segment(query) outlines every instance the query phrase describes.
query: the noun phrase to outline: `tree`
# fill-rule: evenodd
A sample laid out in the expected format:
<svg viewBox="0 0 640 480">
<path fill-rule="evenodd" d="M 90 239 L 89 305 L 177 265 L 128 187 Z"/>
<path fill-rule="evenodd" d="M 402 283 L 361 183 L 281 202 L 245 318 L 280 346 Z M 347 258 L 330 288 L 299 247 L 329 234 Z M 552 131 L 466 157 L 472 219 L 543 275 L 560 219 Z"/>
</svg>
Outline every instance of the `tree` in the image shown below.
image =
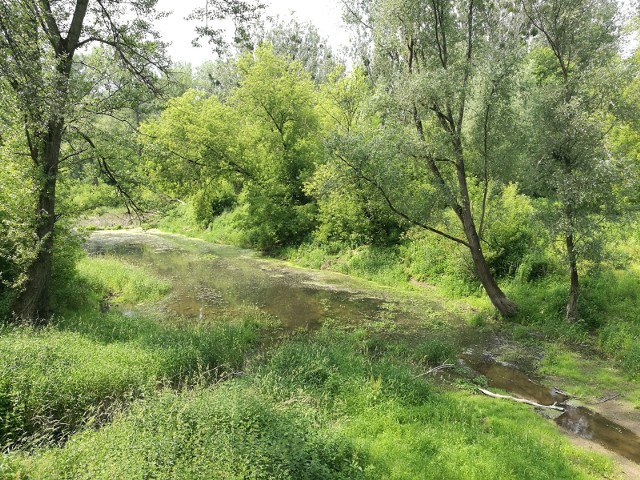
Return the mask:
<svg viewBox="0 0 640 480">
<path fill-rule="evenodd" d="M 515 315 L 517 307 L 501 290 L 490 270 L 484 255 L 481 234 L 486 202 L 482 202 L 480 212 L 473 210 L 470 184 L 481 182 L 488 189 L 489 164 L 497 159 L 493 153 L 483 155 L 473 140 L 477 136 L 474 132 L 480 125 L 486 138 L 494 134 L 496 110 L 489 107 L 503 94 L 502 85 L 508 81 L 519 50 L 520 30 L 517 12 L 504 8 L 497 2 L 434 0 L 372 0 L 367 6 L 360 1 L 349 3 L 348 15 L 370 31 L 374 49 L 373 59 L 368 66 L 377 84 L 378 110 L 382 112 L 382 125 L 378 132 L 369 136 L 370 152 L 362 151 L 362 141 L 347 141 L 337 148 L 337 155 L 352 166 L 357 175 L 375 185 L 389 207 L 406 221 L 466 247 L 470 252 L 477 276 L 496 309 L 504 316 Z M 453 230 L 439 227 L 434 215 L 444 206 L 455 214 L 458 224 Z M 397 132 L 413 130 L 413 140 Z M 368 18 L 357 17 L 358 12 L 369 12 Z M 356 152 L 348 151 L 356 145 Z"/>
<path fill-rule="evenodd" d="M 299 62 L 317 84 L 322 83 L 336 66 L 335 60 L 328 39 L 322 37 L 315 26 L 309 22 L 303 23 L 295 19 L 291 19 L 287 22 L 277 19 L 270 25 L 261 24 L 255 28 L 252 37 L 253 42 L 256 47 L 265 43 L 271 44 L 274 53 L 286 59 L 290 62 Z"/>
<path fill-rule="evenodd" d="M 606 128 L 605 116 L 618 94 L 619 84 L 616 71 L 618 32 L 615 20 L 616 2 L 609 0 L 522 0 L 521 5 L 532 25 L 535 40 L 531 57 L 532 70 L 527 87 L 526 111 L 529 116 L 527 127 L 531 140 L 529 151 L 532 168 L 531 177 L 535 181 L 534 193 L 549 200 L 553 229 L 560 233 L 564 244 L 569 273 L 569 292 L 566 309 L 566 318 L 573 321 L 579 318 L 578 302 L 580 289 L 579 272 L 579 260 L 585 253 L 584 244 L 588 238 L 598 238 L 598 218 L 608 213 L 615 205 L 614 185 L 616 181 L 615 164 L 605 146 Z"/>
<path fill-rule="evenodd" d="M 50 312 L 48 300 L 56 222 L 59 217 L 56 208 L 56 186 L 61 169 L 66 162 L 94 146 L 89 136 L 81 130 L 81 119 L 91 115 L 109 113 L 112 108 L 112 95 L 119 96 L 129 89 L 114 81 L 108 68 L 98 84 L 88 85 L 81 81 L 81 68 L 76 68 L 79 53 L 92 46 L 100 45 L 111 55 L 111 62 L 130 74 L 130 83 L 137 83 L 155 91 L 158 71 L 166 70 L 167 64 L 162 43 L 153 29 L 153 21 L 163 15 L 156 11 L 157 0 L 137 0 L 130 2 L 115 0 L 0 0 L 0 82 L 6 82 L 13 92 L 24 128 L 24 149 L 31 159 L 34 169 L 33 177 L 36 185 L 36 209 L 32 228 L 36 254 L 26 271 L 26 278 L 14 307 L 16 317 L 35 320 L 47 318 Z M 252 12 L 253 7 L 239 0 L 220 0 L 213 3 L 213 13 L 241 19 Z M 96 92 L 106 103 L 94 102 L 95 110 L 86 108 Z"/>
<path fill-rule="evenodd" d="M 403 230 L 399 224 L 400 220 L 386 207 L 377 194 L 374 187 L 356 176 L 344 162 L 336 161 L 329 161 L 318 166 L 305 186 L 305 190 L 316 199 L 318 206 L 318 225 L 313 237 L 322 242 L 346 244 L 352 247 L 363 244 L 388 244 L 398 240 L 399 235 Z M 380 121 L 375 112 L 368 111 L 369 100 L 373 92 L 372 86 L 363 68 L 356 68 L 347 74 L 344 66 L 337 66 L 319 88 L 317 109 L 321 120 L 322 136 L 331 143 L 331 138 L 367 132 Z"/>
<path fill-rule="evenodd" d="M 72 144 L 65 144 L 65 138 L 75 128 L 74 121 L 83 107 L 82 103 L 86 93 L 79 86 L 74 70 L 74 58 L 81 49 L 96 43 L 111 48 L 115 59 L 127 68 L 139 82 L 153 86 L 154 68 L 164 66 L 161 44 L 155 40 L 150 22 L 156 17 L 154 0 L 138 1 L 130 11 L 116 0 L 82 0 L 72 1 L 27 0 L 16 2 L 4 0 L 0 2 L 0 54 L 7 59 L 0 64 L 0 76 L 8 82 L 14 92 L 17 104 L 23 118 L 27 151 L 34 165 L 37 196 L 33 229 L 38 253 L 27 269 L 26 279 L 14 308 L 15 315 L 20 318 L 35 320 L 49 316 L 49 291 L 56 220 L 56 187 L 61 164 L 79 153 Z"/>
<path fill-rule="evenodd" d="M 239 85 L 221 99 L 195 90 L 169 102 L 166 109 L 157 120 L 148 122 L 143 128 L 145 149 L 151 171 L 172 195 L 193 197 L 194 189 L 200 190 L 197 197 L 215 200 L 209 195 L 202 195 L 202 190 L 225 183 L 224 189 L 228 191 L 230 183 L 237 196 L 237 202 L 242 204 L 241 225 L 252 245 L 267 251 L 300 242 L 313 228 L 313 199 L 304 191 L 304 185 L 322 156 L 313 84 L 308 74 L 298 62 L 291 62 L 274 54 L 270 45 L 263 45 L 241 57 L 238 62 Z M 210 216 L 220 213 L 212 204 Z"/>
</svg>

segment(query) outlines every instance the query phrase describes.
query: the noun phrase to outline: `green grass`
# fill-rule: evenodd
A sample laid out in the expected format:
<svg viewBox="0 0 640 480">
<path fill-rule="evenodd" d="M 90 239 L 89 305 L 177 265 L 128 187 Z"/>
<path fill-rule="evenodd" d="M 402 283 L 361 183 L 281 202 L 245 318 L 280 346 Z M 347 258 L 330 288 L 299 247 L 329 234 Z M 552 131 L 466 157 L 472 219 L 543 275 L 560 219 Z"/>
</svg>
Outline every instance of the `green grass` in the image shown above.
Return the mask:
<svg viewBox="0 0 640 480">
<path fill-rule="evenodd" d="M 103 429 L 75 434 L 63 448 L 42 450 L 30 455 L 16 452 L 6 457 L 0 475 L 10 478 L 250 478 L 487 479 L 583 479 L 615 476 L 615 468 L 604 457 L 572 448 L 556 429 L 526 406 L 490 399 L 459 390 L 443 391 L 418 374 L 424 369 L 424 360 L 391 345 L 384 352 L 371 355 L 368 335 L 361 332 L 346 333 L 324 330 L 315 335 L 299 335 L 282 342 L 280 346 L 256 359 L 246 368 L 243 376 L 213 387 L 199 387 L 181 392 L 167 390 L 137 403 Z"/>
<path fill-rule="evenodd" d="M 421 366 L 415 363 L 415 356 L 398 357 L 396 349 L 391 349 L 392 354 L 373 358 L 367 355 L 363 339 L 357 335 L 345 335 L 323 332 L 314 340 L 303 339 L 284 345 L 257 371 L 257 385 L 281 402 L 313 405 L 331 419 L 365 456 L 364 470 L 368 478 L 392 478 L 403 479 L 426 478 L 529 478 L 533 479 L 594 478 L 611 473 L 612 466 L 600 457 L 587 454 L 570 447 L 552 426 L 543 421 L 528 408 L 480 397 L 461 391 L 441 392 L 416 374 Z"/>
<path fill-rule="evenodd" d="M 149 303 L 162 297 L 170 289 L 168 283 L 153 276 L 141 268 L 108 258 L 83 258 L 79 263 L 77 272 L 67 289 L 85 297 L 83 309 L 57 317 L 47 329 L 24 326 L 3 327 L 0 332 L 0 448 L 5 449 L 20 445 L 35 446 L 57 440 L 63 440 L 83 426 L 104 422 L 119 405 L 152 393 L 162 384 L 188 382 L 190 377 L 206 374 L 211 377 L 242 367 L 247 350 L 257 341 L 260 325 L 266 324 L 262 314 L 248 309 L 240 318 L 222 319 L 217 324 L 201 323 L 188 325 L 142 316 L 127 316 L 117 311 L 100 314 L 97 310 L 97 299 L 108 296 L 112 303 Z"/>
<path fill-rule="evenodd" d="M 77 263 L 77 271 L 81 281 L 88 285 L 91 290 L 101 297 L 112 297 L 112 303 L 133 304 L 145 301 L 153 301 L 162 298 L 170 289 L 170 284 L 166 281 L 156 277 L 141 267 L 130 265 L 118 259 L 101 257 L 84 257 Z"/>
<path fill-rule="evenodd" d="M 195 214 L 191 205 L 181 205 L 158 221 L 154 223 L 154 226 L 167 232 L 180 234 L 208 241 L 214 243 L 219 243 L 247 247 L 248 243 L 247 236 L 237 225 L 239 212 L 235 211 L 226 211 L 217 217 L 207 226 L 201 225 L 195 218 Z"/>
<path fill-rule="evenodd" d="M 636 408 L 640 408 L 640 385 L 623 374 L 608 361 L 599 358 L 587 357 L 576 352 L 567 351 L 564 346 L 556 344 L 547 344 L 545 350 L 545 355 L 540 364 L 540 373 L 554 377 L 562 384 L 562 388 L 573 396 L 589 403 L 595 402 L 608 395 L 619 394 L 622 399 L 630 401 Z"/>
<path fill-rule="evenodd" d="M 190 376 L 216 369 L 216 375 L 241 368 L 246 352 L 257 339 L 258 320 L 250 315 L 240 321 L 186 328 L 161 324 L 151 319 L 126 317 L 117 312 L 104 315 L 89 314 L 61 320 L 57 325 L 47 328 L 17 327 L 5 329 L 0 336 L 0 415 L 3 420 L 0 430 L 1 446 L 6 448 L 23 443 L 34 445 L 64 437 L 82 426 L 109 414 L 114 404 L 149 394 L 161 383 L 188 381 Z"/>
<path fill-rule="evenodd" d="M 312 412 L 282 407 L 263 397 L 243 382 L 233 382 L 214 388 L 198 388 L 183 392 L 165 391 L 152 399 L 140 402 L 110 425 L 98 431 L 88 431 L 76 436 L 62 450 L 53 449 L 31 457 L 13 456 L 5 467 L 5 476 L 14 478 L 81 479 L 145 478 L 180 479 L 216 478 L 225 479 L 355 479 L 363 477 L 358 470 L 353 448 L 346 440 L 330 430 L 318 426 Z"/>
</svg>

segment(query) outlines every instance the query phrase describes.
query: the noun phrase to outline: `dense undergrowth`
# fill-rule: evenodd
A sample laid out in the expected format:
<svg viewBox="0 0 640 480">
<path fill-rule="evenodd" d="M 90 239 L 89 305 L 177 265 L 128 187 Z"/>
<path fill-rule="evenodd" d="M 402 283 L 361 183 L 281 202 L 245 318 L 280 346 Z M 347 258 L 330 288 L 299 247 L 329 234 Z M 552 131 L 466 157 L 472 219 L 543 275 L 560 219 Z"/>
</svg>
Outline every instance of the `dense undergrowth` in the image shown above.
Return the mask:
<svg viewBox="0 0 640 480">
<path fill-rule="evenodd" d="M 80 264 L 79 275 L 66 290 L 88 294 L 81 309 L 64 313 L 47 327 L 24 325 L 4 326 L 0 332 L 0 443 L 3 450 L 18 446 L 32 447 L 66 439 L 73 432 L 84 426 L 102 423 L 120 408 L 135 399 L 149 395 L 165 383 L 178 385 L 190 382 L 193 376 L 207 374 L 214 377 L 241 368 L 247 350 L 255 343 L 262 318 L 260 312 L 248 311 L 244 316 L 215 324 L 199 324 L 188 328 L 142 315 L 126 315 L 118 311 L 99 313 L 96 299 L 106 293 L 130 300 L 152 300 L 168 288 L 166 283 L 135 267 L 104 259 L 85 259 Z M 70 302 L 76 307 L 79 300 Z"/>
<path fill-rule="evenodd" d="M 76 303 L 48 327 L 6 326 L 0 332 L 0 408 L 3 455 L 0 461 L 0 478 L 71 479 L 130 478 L 244 478 L 372 479 L 599 478 L 616 474 L 613 465 L 603 457 L 574 449 L 554 428 L 526 407 L 476 396 L 471 380 L 460 380 L 447 390 L 423 375 L 426 369 L 455 357 L 457 347 L 441 328 L 431 332 L 428 327 L 420 336 L 387 335 L 384 331 L 364 325 L 356 330 L 328 326 L 315 333 L 300 333 L 272 342 L 268 348 L 255 348 L 273 321 L 252 310 L 207 324 L 147 315 L 125 315 L 115 310 L 99 313 L 98 300 L 106 295 L 114 305 L 123 299 L 144 303 L 161 297 L 171 287 L 142 268 L 98 257 L 81 260 L 76 286 L 68 285 L 69 291 L 84 292 L 86 304 L 80 309 Z"/>
<path fill-rule="evenodd" d="M 2 474 L 8 478 L 295 478 L 322 479 L 330 478 L 465 479 L 503 478 L 558 479 L 597 478 L 615 473 L 611 464 L 601 457 L 571 448 L 555 429 L 527 408 L 476 396 L 465 387 L 445 393 L 420 375 L 427 365 L 425 357 L 411 352 L 432 350 L 429 339 L 409 350 L 404 342 L 386 342 L 383 349 L 370 350 L 371 335 L 364 331 L 344 333 L 324 329 L 315 335 L 304 334 L 285 340 L 278 347 L 253 359 L 245 368 L 243 376 L 215 386 L 203 384 L 180 390 L 163 389 L 116 416 L 112 423 L 98 430 L 87 430 L 72 437 L 63 448 L 43 450 L 27 455 L 17 451 L 5 458 Z"/>
</svg>

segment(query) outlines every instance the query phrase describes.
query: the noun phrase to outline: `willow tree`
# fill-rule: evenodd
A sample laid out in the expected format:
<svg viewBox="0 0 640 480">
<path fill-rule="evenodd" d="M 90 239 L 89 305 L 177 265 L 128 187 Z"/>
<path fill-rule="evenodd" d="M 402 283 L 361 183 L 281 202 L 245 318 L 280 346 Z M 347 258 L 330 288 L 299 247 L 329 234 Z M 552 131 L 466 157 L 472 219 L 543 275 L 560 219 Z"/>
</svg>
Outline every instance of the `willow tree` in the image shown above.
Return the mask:
<svg viewBox="0 0 640 480">
<path fill-rule="evenodd" d="M 491 174 L 502 160 L 497 149 L 481 148 L 476 140 L 486 147 L 497 142 L 504 132 L 498 132 L 499 106 L 507 91 L 504 87 L 510 79 L 521 45 L 519 16 L 517 11 L 503 8 L 500 2 L 472 0 L 373 0 L 366 2 L 359 0 L 348 4 L 348 17 L 367 31 L 366 37 L 372 38 L 372 57 L 364 61 L 377 87 L 378 110 L 383 128 L 374 138 L 368 158 L 378 166 L 368 171 L 364 168 L 366 153 L 358 146 L 358 154 L 352 155 L 344 148 L 337 154 L 354 167 L 354 172 L 375 185 L 389 207 L 408 222 L 467 248 L 471 255 L 477 276 L 494 306 L 504 316 L 515 315 L 517 307 L 500 289 L 489 267 L 483 252 L 481 232 L 485 216 L 486 200 L 474 209 L 470 184 L 479 184 L 486 194 Z M 441 227 L 435 214 L 441 206 L 454 213 L 458 225 L 450 229 Z M 393 131 L 386 146 L 380 143 L 385 131 Z M 412 141 L 398 135 L 399 130 L 412 131 Z"/>
<path fill-rule="evenodd" d="M 13 1 L 1 0 L 0 5 L 0 52 L 5 59 L 0 66 L 0 74 L 13 89 L 24 124 L 25 149 L 33 162 L 36 202 L 33 229 L 36 254 L 26 271 L 26 278 L 13 310 L 17 317 L 36 320 L 47 317 L 49 313 L 49 284 L 51 275 L 55 226 L 58 217 L 56 209 L 56 192 L 57 180 L 64 163 L 86 148 L 73 146 L 65 142 L 68 135 L 76 130 L 75 120 L 83 115 L 83 99 L 92 92 L 79 87 L 74 61 L 80 51 L 92 44 L 101 44 L 113 50 L 114 60 L 124 65 L 142 84 L 153 85 L 154 69 L 163 65 L 162 50 L 157 42 L 150 23 L 156 17 L 154 0 L 134 2 L 131 7 L 115 0 L 85 0 L 69 1 L 27 0 Z M 101 86 L 109 85 L 107 78 Z"/>
<path fill-rule="evenodd" d="M 529 152 L 532 167 L 530 175 L 535 182 L 536 194 L 549 200 L 553 230 L 559 234 L 565 249 L 569 276 L 569 292 L 566 309 L 566 319 L 575 321 L 579 316 L 578 302 L 580 293 L 579 270 L 580 257 L 585 257 L 587 240 L 597 238 L 599 219 L 616 207 L 613 185 L 617 182 L 615 164 L 605 145 L 608 123 L 606 116 L 618 100 L 621 75 L 617 69 L 618 29 L 616 18 L 617 3 L 613 0 L 521 0 L 521 6 L 531 23 L 533 32 L 529 82 L 525 109 L 528 116 Z"/>
</svg>

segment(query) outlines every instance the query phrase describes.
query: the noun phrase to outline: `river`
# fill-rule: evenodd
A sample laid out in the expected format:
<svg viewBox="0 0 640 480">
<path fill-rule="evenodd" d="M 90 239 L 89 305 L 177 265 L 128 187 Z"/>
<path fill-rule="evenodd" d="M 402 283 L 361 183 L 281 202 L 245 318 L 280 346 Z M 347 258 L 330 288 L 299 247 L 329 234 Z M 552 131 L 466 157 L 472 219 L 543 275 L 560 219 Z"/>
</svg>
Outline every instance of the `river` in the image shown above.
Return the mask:
<svg viewBox="0 0 640 480">
<path fill-rule="evenodd" d="M 337 322 L 342 325 L 377 325 L 388 330 L 411 330 L 438 319 L 438 314 L 453 315 L 444 310 L 443 303 L 420 296 L 404 296 L 373 284 L 335 273 L 297 268 L 282 262 L 261 257 L 255 252 L 230 246 L 214 244 L 177 235 L 139 229 L 94 231 L 87 240 L 86 248 L 90 255 L 114 256 L 147 269 L 171 282 L 171 291 L 155 308 L 171 316 L 184 317 L 201 321 L 213 321 L 236 309 L 250 307 L 257 308 L 276 318 L 288 330 L 317 328 L 324 322 Z M 465 333 L 466 352 L 458 361 L 486 377 L 488 385 L 543 404 L 557 403 L 566 409 L 553 420 L 564 430 L 583 439 L 597 443 L 640 465 L 640 437 L 633 432 L 586 408 L 567 404 L 568 397 L 531 379 L 512 365 L 500 363 L 486 350 L 486 339 L 476 337 Z M 123 306 L 126 312 L 135 313 L 137 305 Z"/>
</svg>

